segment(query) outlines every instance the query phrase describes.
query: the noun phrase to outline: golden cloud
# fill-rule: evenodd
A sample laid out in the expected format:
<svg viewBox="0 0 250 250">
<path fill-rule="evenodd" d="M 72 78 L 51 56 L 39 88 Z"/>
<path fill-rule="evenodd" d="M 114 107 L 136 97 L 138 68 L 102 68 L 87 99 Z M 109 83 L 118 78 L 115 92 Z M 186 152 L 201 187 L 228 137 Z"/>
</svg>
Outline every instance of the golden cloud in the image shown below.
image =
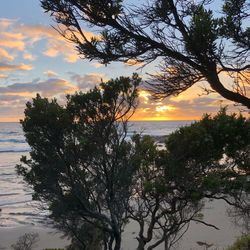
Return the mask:
<svg viewBox="0 0 250 250">
<path fill-rule="evenodd" d="M 0 79 L 4 79 L 9 77 L 8 76 L 4 74 L 0 74 Z"/>
<path fill-rule="evenodd" d="M 62 56 L 65 61 L 72 63 L 76 62 L 79 58 L 78 54 L 75 48 L 74 44 L 68 42 L 55 30 L 51 27 L 40 25 L 30 25 L 18 24 L 17 20 L 7 19 L 0 19 L 0 47 L 10 48 L 19 51 L 23 51 L 37 42 L 42 40 L 46 40 L 46 46 L 44 50 L 44 55 L 52 57 Z M 33 60 L 34 58 L 27 50 L 23 56 L 26 60 Z M 95 35 L 91 32 L 84 32 L 84 35 L 89 39 Z"/>
<path fill-rule="evenodd" d="M 146 104 L 147 104 L 149 99 L 150 93 L 148 91 L 144 90 L 140 90 L 139 93 L 139 98 Z"/>
<path fill-rule="evenodd" d="M 10 55 L 7 51 L 1 48 L 0 49 L 0 55 L 1 61 L 13 61 L 14 60 L 14 56 Z"/>
<path fill-rule="evenodd" d="M 16 22 L 16 20 L 4 18 L 0 18 L 0 29 L 5 29 L 12 25 Z"/>
<path fill-rule="evenodd" d="M 0 38 L 0 46 L 13 49 L 16 49 L 20 51 L 23 51 L 25 47 L 25 43 L 22 41 L 15 40 L 17 41 L 5 39 L 1 37 Z"/>
<path fill-rule="evenodd" d="M 128 59 L 125 63 L 126 65 L 131 66 L 141 66 L 144 64 L 142 62 L 137 60 L 138 59 Z"/>
<path fill-rule="evenodd" d="M 18 64 L 8 64 L 0 63 L 0 71 L 18 71 L 16 70 L 24 71 L 31 70 L 33 68 L 32 65 L 28 64 L 22 64 L 24 63 Z"/>
<path fill-rule="evenodd" d="M 165 113 L 167 111 L 175 111 L 176 109 L 176 107 L 168 105 L 163 105 L 161 106 L 157 106 L 155 107 L 155 111 L 161 113 Z"/>
<path fill-rule="evenodd" d="M 27 53 L 27 52 L 23 54 L 23 58 L 26 60 L 33 61 L 35 60 L 35 58 L 31 53 Z"/>
<path fill-rule="evenodd" d="M 22 31 L 25 36 L 29 37 L 31 42 L 34 43 L 41 40 L 42 39 L 47 39 L 47 43 L 46 48 L 43 54 L 49 57 L 56 57 L 61 55 L 63 56 L 65 61 L 72 63 L 77 62 L 75 61 L 79 60 L 79 56 L 73 44 L 66 41 L 64 37 L 63 37 L 55 30 L 53 28 L 40 25 L 23 25 L 20 27 L 21 33 Z M 89 39 L 95 35 L 91 32 L 84 32 L 84 34 L 88 40 Z"/>
</svg>

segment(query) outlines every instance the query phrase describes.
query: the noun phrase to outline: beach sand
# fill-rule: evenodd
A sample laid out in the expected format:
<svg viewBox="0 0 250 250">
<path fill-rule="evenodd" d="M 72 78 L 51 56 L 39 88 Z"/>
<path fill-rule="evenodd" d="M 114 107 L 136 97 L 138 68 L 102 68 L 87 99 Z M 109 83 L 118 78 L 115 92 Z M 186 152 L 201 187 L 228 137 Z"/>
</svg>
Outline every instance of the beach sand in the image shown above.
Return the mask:
<svg viewBox="0 0 250 250">
<path fill-rule="evenodd" d="M 4 249 L 8 250 L 12 249 L 11 246 L 14 243 L 18 240 L 18 238 L 26 233 L 38 233 L 39 235 L 39 240 L 36 247 L 34 248 L 37 250 L 42 250 L 46 248 L 62 248 L 68 245 L 69 245 L 69 241 L 66 239 L 60 238 L 63 236 L 54 230 L 50 228 L 41 227 L 35 226 L 18 226 L 20 227 L 10 228 L 0 228 L 0 249 Z"/>
<path fill-rule="evenodd" d="M 216 230 L 197 223 L 191 223 L 188 231 L 178 245 L 173 249 L 180 250 L 196 250 L 203 249 L 205 248 L 198 245 L 197 241 L 205 242 L 209 244 L 213 244 L 213 249 L 221 250 L 235 241 L 237 236 L 241 235 L 241 230 L 235 227 L 230 218 L 226 216 L 226 204 L 221 201 L 217 201 L 213 202 L 207 203 L 204 212 L 204 218 L 207 222 L 215 225 L 220 228 L 220 230 Z M 39 240 L 36 250 L 42 250 L 45 248 L 62 248 L 71 243 L 66 239 L 61 238 L 62 234 L 56 233 L 54 229 L 35 226 L 21 226 L 16 228 L 0 228 L 0 249 L 11 249 L 11 244 L 15 243 L 18 238 L 26 233 L 39 233 Z M 135 222 L 132 222 L 127 225 L 123 234 L 123 250 L 135 250 L 137 245 L 136 234 L 138 227 Z M 160 247 L 155 250 L 164 250 Z"/>
</svg>

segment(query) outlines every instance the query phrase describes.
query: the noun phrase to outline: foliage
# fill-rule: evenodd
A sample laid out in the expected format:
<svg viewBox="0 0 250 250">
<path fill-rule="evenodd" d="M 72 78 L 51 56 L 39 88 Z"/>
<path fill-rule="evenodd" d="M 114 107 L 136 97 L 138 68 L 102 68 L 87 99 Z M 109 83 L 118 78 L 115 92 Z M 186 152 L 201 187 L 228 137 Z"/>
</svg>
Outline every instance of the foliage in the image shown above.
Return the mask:
<svg viewBox="0 0 250 250">
<path fill-rule="evenodd" d="M 114 249 L 120 249 L 121 239 L 121 231 L 124 224 L 124 218 L 131 190 L 130 185 L 135 168 L 129 160 L 132 156 L 131 145 L 125 140 L 127 131 L 127 120 L 133 113 L 136 106 L 137 88 L 140 80 L 136 74 L 131 78 L 120 78 L 103 83 L 86 93 L 78 93 L 68 97 L 66 107 L 60 106 L 55 99 L 51 101 L 38 95 L 32 102 L 28 102 L 25 112 L 25 119 L 21 121 L 27 142 L 31 145 L 30 160 L 23 156 L 21 160 L 26 166 L 20 164 L 17 168 L 19 174 L 23 175 L 25 180 L 34 188 L 34 199 L 44 202 L 51 213 L 51 218 L 56 222 L 58 227 L 67 233 L 81 245 L 80 249 L 87 249 L 81 233 L 86 233 L 86 227 L 93 231 L 93 227 L 102 232 L 94 236 L 92 242 L 98 238 L 100 245 L 115 244 Z"/>
<path fill-rule="evenodd" d="M 153 93 L 155 97 L 160 98 L 172 95 L 177 95 L 189 88 L 194 84 L 202 80 L 206 80 L 212 89 L 204 88 L 206 94 L 215 91 L 225 98 L 250 108 L 250 100 L 247 96 L 247 87 L 249 83 L 249 72 L 250 68 L 249 59 L 250 37 L 249 19 L 250 15 L 250 0 L 226 0 L 222 1 L 204 0 L 164 0 L 144 1 L 131 5 L 121 0 L 83 0 L 79 1 L 65 0 L 41 0 L 41 4 L 44 10 L 54 17 L 55 21 L 59 24 L 58 31 L 68 40 L 76 44 L 78 52 L 86 58 L 91 60 L 95 59 L 105 64 L 114 61 L 141 63 L 148 64 L 154 62 L 159 64 L 159 72 L 153 75 L 148 87 Z M 87 27 L 98 33 L 90 38 L 83 33 Z"/>
<path fill-rule="evenodd" d="M 181 238 L 188 228 L 190 221 L 195 221 L 211 227 L 218 228 L 199 218 L 205 198 L 222 200 L 242 211 L 249 211 L 249 192 L 250 188 L 249 169 L 250 120 L 234 114 L 228 115 L 224 108 L 215 116 L 205 115 L 201 121 L 179 129 L 167 137 L 165 144 L 166 148 L 160 150 L 150 136 L 133 135 L 131 140 L 127 140 L 127 119 L 133 114 L 137 101 L 137 89 L 140 79 L 135 75 L 131 78 L 121 78 L 109 81 L 85 93 L 77 93 L 67 97 L 67 104 L 63 106 L 59 105 L 56 100 L 50 100 L 38 96 L 28 103 L 22 123 L 26 138 L 31 148 L 30 158 L 22 157 L 22 165 L 17 166 L 18 173 L 24 176 L 25 181 L 34 188 L 33 198 L 42 202 L 51 213 L 50 217 L 58 228 L 73 240 L 69 249 L 100 249 L 119 250 L 122 246 L 122 232 L 129 221 L 135 221 L 139 227 L 136 237 L 138 243 L 137 250 L 151 250 L 162 245 L 168 250 Z"/>
<path fill-rule="evenodd" d="M 250 249 L 250 236 L 248 235 L 244 235 L 242 236 L 238 239 L 236 241 L 233 245 L 227 248 L 227 250 L 246 250 Z"/>
<path fill-rule="evenodd" d="M 11 248 L 15 250 L 30 250 L 35 249 L 36 245 L 39 240 L 39 235 L 36 233 L 26 233 L 22 236 L 20 236 L 15 244 L 11 245 Z"/>
<path fill-rule="evenodd" d="M 183 188 L 195 198 L 205 197 L 225 200 L 228 204 L 233 205 L 241 209 L 245 208 L 249 209 L 249 200 L 247 199 L 250 185 L 250 181 L 248 177 L 249 173 L 249 155 L 250 133 L 250 121 L 242 116 L 235 116 L 237 114 L 227 115 L 225 109 L 222 109 L 214 118 L 206 114 L 201 121 L 195 123 L 188 127 L 183 127 L 168 137 L 166 144 L 169 153 L 165 160 L 167 160 L 168 167 L 175 178 L 181 173 L 182 179 L 177 179 L 183 183 Z"/>
</svg>

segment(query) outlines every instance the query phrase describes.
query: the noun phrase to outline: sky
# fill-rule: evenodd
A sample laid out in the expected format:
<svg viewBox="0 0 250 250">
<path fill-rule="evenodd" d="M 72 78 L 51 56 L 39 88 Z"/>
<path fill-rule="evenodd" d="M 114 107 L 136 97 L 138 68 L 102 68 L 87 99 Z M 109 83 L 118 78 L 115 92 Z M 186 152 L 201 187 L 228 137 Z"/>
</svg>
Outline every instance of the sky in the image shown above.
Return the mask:
<svg viewBox="0 0 250 250">
<path fill-rule="evenodd" d="M 51 98 L 55 97 L 60 101 L 65 100 L 65 95 L 74 93 L 77 91 L 87 91 L 99 83 L 106 80 L 120 76 L 131 76 L 133 72 L 137 72 L 143 79 L 146 79 L 146 72 L 152 73 L 157 70 L 153 64 L 141 69 L 137 66 L 133 66 L 120 63 L 112 63 L 107 66 L 102 65 L 95 61 L 90 61 L 80 58 L 73 44 L 66 41 L 51 27 L 55 24 L 49 15 L 44 13 L 40 5 L 39 0 L 9 0 L 7 1 L 1 1 L 0 8 L 0 122 L 16 122 L 23 118 L 23 112 L 25 107 L 25 103 L 30 100 L 38 93 L 45 97 Z M 170 97 L 160 101 L 152 100 L 149 93 L 145 90 L 140 90 L 139 95 L 139 106 L 133 118 L 135 120 L 193 120 L 198 119 L 205 113 L 216 113 L 220 107 L 229 103 L 215 94 L 211 95 L 202 95 L 203 91 L 199 85 L 191 88 L 177 97 Z"/>
</svg>

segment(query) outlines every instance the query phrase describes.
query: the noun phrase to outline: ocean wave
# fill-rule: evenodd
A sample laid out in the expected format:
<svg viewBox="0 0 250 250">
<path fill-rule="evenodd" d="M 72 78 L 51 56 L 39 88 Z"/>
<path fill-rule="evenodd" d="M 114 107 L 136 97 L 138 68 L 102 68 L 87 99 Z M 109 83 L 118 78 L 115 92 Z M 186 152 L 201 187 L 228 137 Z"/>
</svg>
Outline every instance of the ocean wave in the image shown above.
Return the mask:
<svg viewBox="0 0 250 250">
<path fill-rule="evenodd" d="M 0 192 L 0 197 L 8 196 L 7 197 L 14 195 L 20 195 L 20 193 L 5 193 L 1 194 Z"/>
<path fill-rule="evenodd" d="M 20 132 L 16 131 L 0 131 L 0 134 L 3 135 L 7 135 L 20 134 Z"/>
<path fill-rule="evenodd" d="M 14 153 L 14 152 L 16 153 L 20 152 L 21 153 L 28 152 L 31 150 L 27 148 L 25 149 L 20 149 L 16 148 L 18 149 L 0 149 L 0 154 L 3 153 Z"/>
<path fill-rule="evenodd" d="M 25 139 L 0 139 L 0 142 L 5 142 L 18 143 L 16 144 L 22 143 L 26 143 Z"/>
<path fill-rule="evenodd" d="M 32 201 L 30 198 L 29 200 L 15 201 L 6 202 L 0 203 L 0 205 L 2 209 L 7 206 L 12 206 L 13 208 L 13 205 L 18 205 L 28 203 Z"/>
</svg>

